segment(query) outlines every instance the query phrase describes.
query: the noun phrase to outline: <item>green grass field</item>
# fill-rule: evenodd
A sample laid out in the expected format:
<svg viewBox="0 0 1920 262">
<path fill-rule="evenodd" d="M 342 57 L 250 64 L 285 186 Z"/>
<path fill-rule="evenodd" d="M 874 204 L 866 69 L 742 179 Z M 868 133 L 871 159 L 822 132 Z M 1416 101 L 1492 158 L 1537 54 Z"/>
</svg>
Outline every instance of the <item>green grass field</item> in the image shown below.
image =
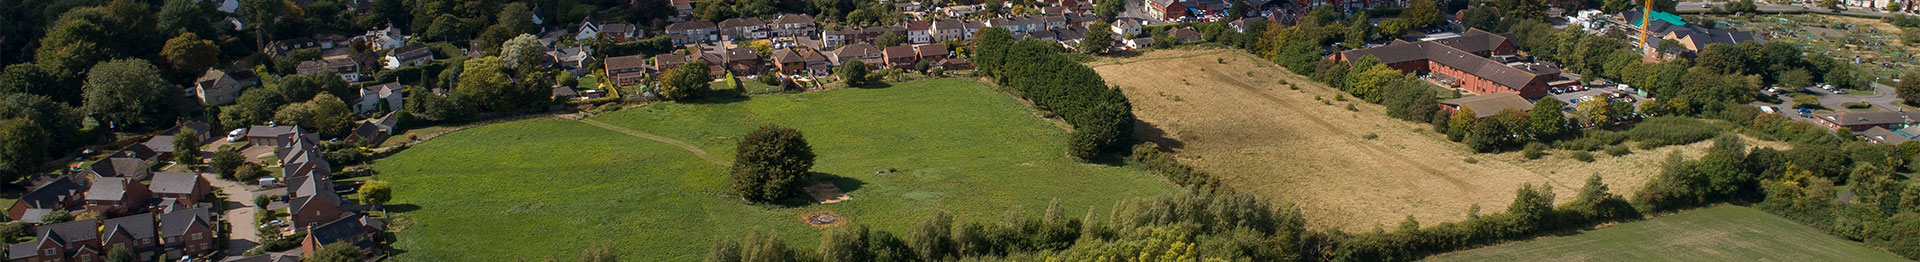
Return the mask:
<svg viewBox="0 0 1920 262">
<path fill-rule="evenodd" d="M 1011 209 L 1035 217 L 1056 197 L 1074 218 L 1093 208 L 1103 217 L 1117 200 L 1177 191 L 1158 177 L 1133 168 L 1083 164 L 1064 156 L 1065 131 L 1029 113 L 1022 105 L 984 85 L 966 80 L 948 79 L 897 84 L 883 89 L 849 89 L 809 93 L 756 96 L 749 100 L 714 104 L 664 103 L 599 115 L 589 119 L 687 142 L 723 160 L 731 160 L 737 137 L 762 124 L 782 124 L 802 130 L 819 156 L 814 171 L 844 177 L 839 184 L 853 200 L 791 208 L 748 204 L 724 195 L 728 182 L 725 167 L 707 162 L 678 147 L 574 121 L 551 118 L 509 122 L 454 132 L 377 162 L 375 166 L 395 188 L 391 209 L 397 212 L 397 261 L 490 261 L 549 258 L 572 259 L 589 245 L 611 244 L 629 261 L 697 261 L 715 238 L 737 238 L 754 229 L 775 232 L 792 247 L 815 248 L 820 230 L 802 223 L 802 214 L 824 210 L 842 213 L 849 223 L 901 233 L 936 210 L 944 210 L 965 221 L 996 221 Z M 881 169 L 899 170 L 889 175 L 875 175 Z"/>
<path fill-rule="evenodd" d="M 1719 206 L 1579 233 L 1570 236 L 1548 237 L 1527 241 L 1434 256 L 1428 261 L 1908 261 L 1896 255 L 1870 248 L 1860 243 L 1845 240 L 1756 209 L 1738 206 Z"/>
</svg>

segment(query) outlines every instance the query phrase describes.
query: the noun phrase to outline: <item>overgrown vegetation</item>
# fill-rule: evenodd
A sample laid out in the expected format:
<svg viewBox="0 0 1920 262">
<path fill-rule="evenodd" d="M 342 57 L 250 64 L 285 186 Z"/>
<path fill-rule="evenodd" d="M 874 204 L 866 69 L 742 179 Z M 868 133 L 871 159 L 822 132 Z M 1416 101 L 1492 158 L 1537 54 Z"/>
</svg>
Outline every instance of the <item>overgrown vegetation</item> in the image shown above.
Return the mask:
<svg viewBox="0 0 1920 262">
<path fill-rule="evenodd" d="M 997 83 L 1009 88 L 1041 109 L 1053 112 L 1075 128 L 1070 135 L 1067 152 L 1071 155 L 1083 159 L 1091 159 L 1105 153 L 1124 152 L 1133 141 L 1132 127 L 1135 121 L 1131 105 L 1119 89 L 1108 87 L 1098 74 L 1090 68 L 1063 56 L 1058 44 L 1035 40 L 1014 41 L 1009 32 L 999 28 L 988 28 L 980 31 L 976 40 L 977 52 L 975 61 L 980 71 L 993 76 Z"/>
</svg>

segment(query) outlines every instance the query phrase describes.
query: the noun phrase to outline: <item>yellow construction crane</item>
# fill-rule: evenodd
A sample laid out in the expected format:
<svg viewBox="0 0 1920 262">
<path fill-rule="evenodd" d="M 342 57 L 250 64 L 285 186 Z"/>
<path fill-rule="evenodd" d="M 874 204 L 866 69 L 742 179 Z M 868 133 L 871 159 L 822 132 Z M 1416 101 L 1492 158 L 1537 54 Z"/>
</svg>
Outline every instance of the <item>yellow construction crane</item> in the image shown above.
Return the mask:
<svg viewBox="0 0 1920 262">
<path fill-rule="evenodd" d="M 1653 52 L 1652 47 L 1649 43 L 1648 34 L 1649 36 L 1648 30 L 1653 10 L 1651 9 L 1653 1 L 1651 0 L 1645 0 L 1643 6 L 1642 22 L 1640 26 L 1641 31 L 1640 36 L 1641 45 L 1643 52 L 1650 54 Z"/>
</svg>

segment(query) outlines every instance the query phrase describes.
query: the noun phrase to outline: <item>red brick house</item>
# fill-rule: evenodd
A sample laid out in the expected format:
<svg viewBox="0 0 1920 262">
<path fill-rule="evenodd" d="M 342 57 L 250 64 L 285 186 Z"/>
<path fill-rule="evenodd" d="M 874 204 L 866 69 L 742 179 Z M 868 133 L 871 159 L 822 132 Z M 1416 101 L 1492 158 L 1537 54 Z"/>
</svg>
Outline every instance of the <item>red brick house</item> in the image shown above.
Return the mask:
<svg viewBox="0 0 1920 262">
<path fill-rule="evenodd" d="M 43 216 L 55 210 L 65 210 L 71 207 L 83 204 L 84 192 L 88 188 L 73 180 L 66 178 L 61 178 L 33 190 L 23 195 L 11 205 L 7 211 L 7 215 L 10 220 L 32 223 L 39 223 Z"/>
<path fill-rule="evenodd" d="M 103 249 L 111 251 L 116 248 L 125 248 L 133 253 L 135 261 L 152 261 L 157 257 L 158 245 L 155 215 L 151 213 L 143 213 L 134 215 L 106 220 L 101 228 Z"/>
<path fill-rule="evenodd" d="M 157 173 L 153 178 L 149 187 L 154 197 L 173 201 L 182 205 L 191 206 L 197 203 L 199 199 L 211 191 L 210 183 L 199 175 L 183 173 Z"/>
<path fill-rule="evenodd" d="M 624 56 L 607 58 L 604 62 L 605 75 L 613 80 L 616 85 L 629 85 L 640 82 L 645 80 L 645 59 L 640 55 L 634 55 L 630 56 Z"/>
<path fill-rule="evenodd" d="M 1148 0 L 1143 2 L 1145 3 L 1145 11 L 1149 14 L 1165 20 L 1172 20 L 1189 15 L 1188 7 L 1177 0 Z"/>
<path fill-rule="evenodd" d="M 89 211 L 99 212 L 105 214 L 124 212 L 132 212 L 141 210 L 151 194 L 148 190 L 148 186 L 133 179 L 116 177 L 106 177 L 96 179 L 91 188 L 85 193 L 87 204 L 85 208 Z"/>
<path fill-rule="evenodd" d="M 315 254 L 325 245 L 337 243 L 348 243 L 364 250 L 370 256 L 384 253 L 384 249 L 378 243 L 380 233 L 384 231 L 384 223 L 374 218 L 361 214 L 357 214 L 329 222 L 323 225 L 313 226 L 307 229 L 308 234 L 302 242 L 301 251 L 305 254 Z"/>
<path fill-rule="evenodd" d="M 214 251 L 214 227 L 216 223 L 209 210 L 205 208 L 199 208 L 172 212 L 161 215 L 159 221 L 159 236 L 167 257 L 180 257 L 204 255 Z"/>
<path fill-rule="evenodd" d="M 340 218 L 342 214 L 341 209 L 345 203 L 343 199 L 334 191 L 330 181 L 313 177 L 308 177 L 303 179 L 296 180 L 288 188 L 288 196 L 293 197 L 288 203 L 292 222 L 297 226 L 315 225 Z"/>
<path fill-rule="evenodd" d="M 882 52 L 885 62 L 885 68 L 911 68 L 916 61 L 918 61 L 918 56 L 915 52 L 915 48 L 908 46 L 894 46 L 885 48 Z"/>
<path fill-rule="evenodd" d="M 914 46 L 914 49 L 919 60 L 927 61 L 931 62 L 935 61 L 939 61 L 948 57 L 949 53 L 947 45 L 939 43 Z"/>
<path fill-rule="evenodd" d="M 34 228 L 37 238 L 33 241 L 16 244 L 9 247 L 9 261 L 30 261 L 34 262 L 47 261 L 103 261 L 105 252 L 99 238 L 100 220 L 84 220 L 50 225 L 46 225 Z"/>
</svg>

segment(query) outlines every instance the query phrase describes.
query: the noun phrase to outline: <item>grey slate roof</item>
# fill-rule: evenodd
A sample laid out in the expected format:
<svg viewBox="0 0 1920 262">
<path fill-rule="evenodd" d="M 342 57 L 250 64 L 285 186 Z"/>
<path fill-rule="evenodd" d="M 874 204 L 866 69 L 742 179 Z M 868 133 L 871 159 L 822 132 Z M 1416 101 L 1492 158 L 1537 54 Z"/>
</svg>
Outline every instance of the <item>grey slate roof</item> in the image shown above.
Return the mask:
<svg viewBox="0 0 1920 262">
<path fill-rule="evenodd" d="M 126 196 L 128 178 L 112 177 L 103 177 L 96 180 L 86 194 L 86 200 L 93 201 L 118 201 L 123 200 Z"/>
<path fill-rule="evenodd" d="M 64 200 L 75 197 L 86 188 L 70 179 L 57 179 L 52 182 L 31 191 L 21 197 L 18 202 L 27 204 L 29 208 L 52 208 L 56 207 Z"/>
<path fill-rule="evenodd" d="M 198 175 L 185 173 L 164 173 L 156 173 L 151 181 L 150 190 L 155 193 L 178 194 L 191 194 L 201 179 Z"/>
<path fill-rule="evenodd" d="M 1532 103 L 1517 94 L 1507 93 L 1495 93 L 1491 94 L 1483 95 L 1441 101 L 1442 104 L 1459 107 L 1467 107 L 1473 109 L 1476 118 L 1482 118 L 1499 114 L 1500 112 L 1511 109 L 1512 110 L 1525 111 L 1532 109 Z"/>
<path fill-rule="evenodd" d="M 211 228 L 212 223 L 211 212 L 206 208 L 197 208 L 167 213 L 160 216 L 160 233 L 162 237 L 174 237 L 183 235 L 190 228 L 196 226 L 201 226 Z"/>
<path fill-rule="evenodd" d="M 155 226 L 156 218 L 153 213 L 143 213 L 134 215 L 105 220 L 102 230 L 107 239 L 112 239 L 115 237 L 130 237 L 130 240 L 147 239 L 154 238 L 157 232 Z"/>
<path fill-rule="evenodd" d="M 65 243 L 82 242 L 97 239 L 100 225 L 98 220 L 83 220 L 49 225 L 45 225 L 35 228 L 36 235 L 42 236 L 46 236 L 50 233 L 56 236 Z"/>
<path fill-rule="evenodd" d="M 97 162 L 89 166 L 89 170 L 102 177 L 131 177 L 138 179 L 144 178 L 143 176 L 149 173 L 147 169 L 152 167 L 143 160 L 133 158 L 119 157 L 111 157 Z"/>
</svg>

